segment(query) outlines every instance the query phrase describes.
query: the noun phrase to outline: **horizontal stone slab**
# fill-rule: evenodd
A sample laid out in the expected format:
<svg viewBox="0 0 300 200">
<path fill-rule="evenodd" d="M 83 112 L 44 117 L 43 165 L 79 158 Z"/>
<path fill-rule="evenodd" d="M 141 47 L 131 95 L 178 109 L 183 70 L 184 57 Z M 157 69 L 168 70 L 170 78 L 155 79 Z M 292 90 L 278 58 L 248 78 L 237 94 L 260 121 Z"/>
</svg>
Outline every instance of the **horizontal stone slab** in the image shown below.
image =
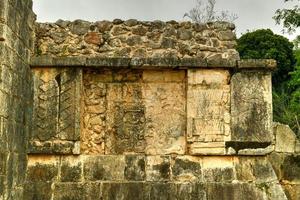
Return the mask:
<svg viewBox="0 0 300 200">
<path fill-rule="evenodd" d="M 174 57 L 166 58 L 158 58 L 154 57 L 144 58 L 114 57 L 86 57 L 82 56 L 66 57 L 54 57 L 46 55 L 44 56 L 39 56 L 31 58 L 31 66 L 34 67 L 117 67 L 140 68 L 175 68 L 180 67 L 184 68 L 203 67 L 208 67 L 212 68 L 219 67 L 233 68 L 236 67 L 236 61 L 224 59 L 216 61 L 198 58 L 178 58 Z"/>
<path fill-rule="evenodd" d="M 56 57 L 46 55 L 42 56 L 31 57 L 31 67 L 98 67 L 119 68 L 117 67 L 126 68 L 138 69 L 157 68 L 181 68 L 185 69 L 190 68 L 227 68 L 250 69 L 265 69 L 272 70 L 276 68 L 276 61 L 271 59 L 263 59 L 255 60 L 251 59 L 236 61 L 238 60 L 224 59 L 217 59 L 219 60 L 196 58 L 187 58 L 169 57 L 165 58 L 155 57 L 142 58 L 136 57 L 131 58 L 129 57 L 98 57 L 100 56 L 92 57 L 81 56 L 67 57 Z"/>
<path fill-rule="evenodd" d="M 239 61 L 237 65 L 239 69 L 256 69 L 260 68 L 272 70 L 276 69 L 277 65 L 277 64 L 276 60 L 270 59 L 243 59 Z"/>
</svg>

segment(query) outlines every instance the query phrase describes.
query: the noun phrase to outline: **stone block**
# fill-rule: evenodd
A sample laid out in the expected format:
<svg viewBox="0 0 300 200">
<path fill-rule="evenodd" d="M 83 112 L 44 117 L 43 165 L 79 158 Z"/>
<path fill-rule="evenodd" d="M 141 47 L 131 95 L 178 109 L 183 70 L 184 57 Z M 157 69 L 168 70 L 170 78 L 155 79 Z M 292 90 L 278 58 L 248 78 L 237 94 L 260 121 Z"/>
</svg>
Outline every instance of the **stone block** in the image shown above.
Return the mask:
<svg viewBox="0 0 300 200">
<path fill-rule="evenodd" d="M 282 179 L 287 181 L 299 184 L 300 182 L 300 155 L 286 155 L 283 162 L 282 166 Z"/>
<path fill-rule="evenodd" d="M 223 155 L 225 152 L 225 146 L 224 142 L 230 138 L 230 89 L 229 85 L 230 75 L 227 70 L 220 70 L 194 69 L 188 71 L 187 105 L 187 139 L 189 143 L 189 153 L 193 155 L 201 155 L 219 154 Z"/>
<path fill-rule="evenodd" d="M 210 184 L 206 184 L 207 190 L 207 200 L 214 200 L 218 199 L 227 200 L 237 200 L 244 199 L 251 200 L 266 199 L 266 195 L 264 191 L 258 188 L 253 184 L 247 183 L 208 183 Z"/>
<path fill-rule="evenodd" d="M 180 184 L 176 184 L 176 199 L 179 200 L 205 200 L 207 199 L 206 188 L 204 183 L 178 183 Z"/>
<path fill-rule="evenodd" d="M 105 200 L 125 200 L 130 199 L 135 200 L 133 199 L 140 200 L 147 199 L 147 193 L 144 188 L 144 183 L 140 182 L 131 182 L 123 183 L 105 182 L 107 183 L 103 183 L 102 190 L 102 199 Z"/>
<path fill-rule="evenodd" d="M 0 152 L 0 176 L 2 175 L 6 175 L 6 168 L 8 156 L 8 153 L 6 152 Z"/>
<path fill-rule="evenodd" d="M 296 200 L 300 199 L 300 184 L 284 184 L 283 186 L 285 193 L 287 197 L 287 199 L 292 200 Z"/>
<path fill-rule="evenodd" d="M 152 83 L 169 82 L 173 82 L 173 83 L 177 82 L 182 83 L 186 80 L 185 79 L 186 74 L 184 70 L 156 70 L 158 71 L 152 70 L 144 70 L 142 74 L 143 78 L 143 82 Z"/>
<path fill-rule="evenodd" d="M 126 165 L 124 156 L 118 155 L 120 156 L 86 156 L 85 155 L 83 167 L 84 165 L 83 171 L 84 179 L 87 181 L 105 181 L 109 180 L 114 181 L 121 181 L 125 179 L 124 174 L 125 167 Z"/>
<path fill-rule="evenodd" d="M 172 179 L 174 179 L 174 181 L 185 182 L 197 182 L 202 181 L 201 163 L 202 159 L 198 157 L 186 156 L 177 156 L 172 162 L 172 167 L 171 165 L 172 173 Z"/>
<path fill-rule="evenodd" d="M 271 59 L 243 59 L 239 61 L 238 62 L 238 68 L 249 69 L 259 69 L 257 68 L 268 70 L 274 70 L 276 68 L 277 64 L 275 60 Z"/>
<path fill-rule="evenodd" d="M 298 154 L 300 153 L 300 140 L 297 140 L 295 146 L 295 153 Z"/>
<path fill-rule="evenodd" d="M 265 72 L 242 71 L 234 74 L 231 81 L 231 141 L 241 142 L 245 143 L 244 145 L 244 149 L 247 149 L 247 145 L 251 146 L 251 142 L 260 143 L 265 143 L 267 148 L 269 142 L 270 144 L 273 140 L 272 125 L 272 100 L 271 77 L 271 73 Z M 251 148 L 256 148 L 254 147 L 248 147 Z"/>
<path fill-rule="evenodd" d="M 126 167 L 125 165 L 124 175 L 126 180 L 131 181 L 141 181 L 145 180 L 146 175 L 145 170 L 146 161 L 145 160 L 145 156 L 133 155 L 126 155 L 125 157 Z"/>
<path fill-rule="evenodd" d="M 275 150 L 276 152 L 289 153 L 294 153 L 295 151 L 296 140 L 297 140 L 295 133 L 290 129 L 288 125 L 284 125 L 278 123 L 274 125 L 275 144 Z"/>
<path fill-rule="evenodd" d="M 269 182 L 276 181 L 277 177 L 270 162 L 268 161 L 266 157 L 248 157 L 245 156 L 241 157 L 237 157 L 235 160 L 235 164 L 236 176 L 237 180 L 242 181 L 253 181 L 259 183 Z"/>
<path fill-rule="evenodd" d="M 171 200 L 176 198 L 176 186 L 174 183 L 158 182 L 153 182 L 146 184 L 144 191 L 145 190 L 144 194 L 145 194 L 144 200 Z"/>
<path fill-rule="evenodd" d="M 101 183 L 55 183 L 54 185 L 53 200 L 79 200 L 91 200 L 102 199 L 101 190 Z"/>
<path fill-rule="evenodd" d="M 6 176 L 4 176 L 0 175 L 0 200 L 1 198 L 4 199 L 4 195 L 6 188 L 6 183 L 5 182 Z"/>
<path fill-rule="evenodd" d="M 169 181 L 171 177 L 171 163 L 170 156 L 147 156 L 146 159 L 146 180 L 149 181 Z"/>
<path fill-rule="evenodd" d="M 211 142 L 207 141 L 209 142 L 192 142 L 189 146 L 189 153 L 192 155 L 224 155 L 225 153 L 225 143 L 223 142 Z"/>
<path fill-rule="evenodd" d="M 32 199 L 41 200 L 46 200 L 51 199 L 52 195 L 52 191 L 51 187 L 52 183 L 48 183 L 43 181 L 41 182 L 36 182 L 34 183 L 30 182 L 26 182 L 24 185 L 24 200 L 34 200 Z"/>
<path fill-rule="evenodd" d="M 61 182 L 78 182 L 82 180 L 82 164 L 81 157 L 79 156 L 68 156 L 66 157 L 62 157 L 61 159 L 60 174 L 60 178 Z"/>
<path fill-rule="evenodd" d="M 213 156 L 215 157 L 203 157 L 202 166 L 203 181 L 206 183 L 209 182 L 221 182 L 219 183 L 232 182 L 235 178 L 235 172 L 234 168 L 233 157 L 217 157 Z"/>
<path fill-rule="evenodd" d="M 279 183 L 272 183 L 270 184 L 266 184 L 266 193 L 269 199 L 281 200 L 285 200 L 292 199 L 294 198 L 290 198 L 286 197 L 288 196 L 284 190 L 284 186 L 283 186 Z"/>
<path fill-rule="evenodd" d="M 28 159 L 27 174 L 26 179 L 27 177 L 27 182 L 49 182 L 56 181 L 58 177 L 58 168 L 59 166 L 58 161 L 59 163 L 58 157 L 41 155 L 42 156 L 29 156 Z"/>
</svg>

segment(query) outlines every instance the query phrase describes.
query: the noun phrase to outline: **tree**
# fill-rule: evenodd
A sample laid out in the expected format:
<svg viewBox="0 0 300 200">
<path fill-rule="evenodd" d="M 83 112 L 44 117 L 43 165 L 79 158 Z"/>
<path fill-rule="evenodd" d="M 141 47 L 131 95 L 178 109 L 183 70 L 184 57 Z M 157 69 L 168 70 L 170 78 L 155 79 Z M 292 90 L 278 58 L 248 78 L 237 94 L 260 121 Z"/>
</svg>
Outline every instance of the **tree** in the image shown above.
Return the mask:
<svg viewBox="0 0 300 200">
<path fill-rule="evenodd" d="M 294 70 L 294 65 L 296 62 L 293 52 L 293 43 L 289 42 L 289 40 L 283 36 L 274 34 L 270 29 L 261 29 L 251 32 L 249 32 L 241 36 L 238 40 L 238 45 L 237 49 L 240 53 L 240 57 L 246 59 L 275 59 L 277 62 L 277 70 L 273 74 L 273 85 L 276 90 L 280 89 L 282 85 L 286 84 L 286 83 L 290 78 L 290 72 Z"/>
<path fill-rule="evenodd" d="M 273 18 L 276 22 L 277 24 L 281 24 L 282 23 L 284 28 L 285 30 L 286 28 L 287 32 L 291 33 L 295 31 L 295 28 L 300 27 L 300 7 L 297 5 L 290 9 L 280 9 L 276 10 L 275 15 Z M 284 0 L 285 2 L 289 2 L 294 1 L 292 0 Z M 296 1 L 300 2 L 300 0 L 294 0 Z"/>
<path fill-rule="evenodd" d="M 207 0 L 206 4 L 204 1 L 204 0 L 197 0 L 196 5 L 196 6 L 187 13 L 184 14 L 184 17 L 188 17 L 189 18 L 193 21 L 197 23 L 204 23 L 218 21 L 225 21 L 232 22 L 236 20 L 237 19 L 237 15 L 235 14 L 229 13 L 229 11 L 221 11 L 219 12 L 215 10 L 215 8 L 216 0 Z"/>
</svg>

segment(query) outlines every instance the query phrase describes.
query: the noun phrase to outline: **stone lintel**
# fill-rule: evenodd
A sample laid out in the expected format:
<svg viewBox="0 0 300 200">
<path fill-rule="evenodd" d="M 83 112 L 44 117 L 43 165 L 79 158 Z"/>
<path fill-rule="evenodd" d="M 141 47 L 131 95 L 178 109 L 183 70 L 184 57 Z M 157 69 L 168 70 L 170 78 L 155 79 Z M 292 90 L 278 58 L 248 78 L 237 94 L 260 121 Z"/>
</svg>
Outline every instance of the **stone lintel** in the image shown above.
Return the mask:
<svg viewBox="0 0 300 200">
<path fill-rule="evenodd" d="M 37 56 L 31 58 L 31 67 L 107 67 L 112 68 L 116 67 L 137 69 L 158 68 L 179 68 L 183 69 L 192 68 L 233 68 L 241 70 L 241 69 L 270 70 L 275 70 L 276 66 L 276 61 L 271 59 L 245 59 L 237 61 L 238 60 L 229 60 L 225 59 L 219 60 L 215 60 L 196 58 L 175 58 L 177 57 L 159 58 L 150 57 L 148 58 L 142 58 L 134 57 L 136 58 L 122 57 L 98 57 L 100 56 L 92 57 L 79 56 L 69 57 L 55 57 L 47 55 Z"/>
<path fill-rule="evenodd" d="M 236 60 L 228 60 L 210 61 L 206 59 L 196 58 L 178 58 L 174 57 L 162 58 L 156 58 L 152 57 L 146 58 L 142 58 L 134 57 L 136 58 L 122 57 L 86 57 L 82 56 L 66 57 L 54 57 L 46 55 L 44 56 L 39 56 L 31 58 L 31 67 L 120 67 L 136 69 L 151 68 L 214 68 L 236 68 Z"/>
<path fill-rule="evenodd" d="M 237 62 L 238 69 L 262 69 L 275 70 L 277 66 L 276 60 L 270 59 L 243 59 Z"/>
</svg>

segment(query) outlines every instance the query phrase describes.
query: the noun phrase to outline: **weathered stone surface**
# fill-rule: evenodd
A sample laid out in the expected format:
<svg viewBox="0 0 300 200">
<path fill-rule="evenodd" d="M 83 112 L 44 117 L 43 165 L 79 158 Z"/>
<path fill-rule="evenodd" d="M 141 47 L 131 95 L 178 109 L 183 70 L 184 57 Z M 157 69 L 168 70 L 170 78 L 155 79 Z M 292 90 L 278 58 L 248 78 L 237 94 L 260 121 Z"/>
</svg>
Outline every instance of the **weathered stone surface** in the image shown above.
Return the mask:
<svg viewBox="0 0 300 200">
<path fill-rule="evenodd" d="M 239 184 L 231 183 L 224 184 L 222 183 L 212 183 L 207 185 L 207 200 L 223 199 L 226 200 L 236 200 L 240 199 L 255 200 L 259 199 L 264 200 L 268 199 L 264 191 L 258 189 L 255 185 L 251 184 L 245 184 L 237 183 Z"/>
<path fill-rule="evenodd" d="M 277 123 L 275 124 L 274 125 L 274 134 L 276 143 L 275 144 L 275 150 L 276 152 L 293 153 L 295 152 L 295 147 L 297 139 L 295 133 L 290 129 L 288 125 L 285 125 Z"/>
<path fill-rule="evenodd" d="M 164 72 L 156 71 L 143 71 L 143 80 L 145 83 L 143 86 L 143 93 L 145 108 L 146 127 L 145 132 L 147 145 L 146 149 L 146 153 L 151 155 L 177 153 L 178 154 L 184 154 L 185 150 L 185 128 L 186 110 L 185 105 L 186 101 L 185 94 L 185 71 L 162 71 Z"/>
<path fill-rule="evenodd" d="M 84 38 L 85 42 L 90 43 L 88 44 L 101 45 L 103 43 L 103 39 L 102 39 L 101 35 L 95 32 L 90 32 L 86 34 Z"/>
<path fill-rule="evenodd" d="M 101 184 L 99 183 L 91 183 L 93 184 L 85 183 L 58 183 L 54 185 L 54 190 L 53 199 L 56 200 L 79 200 L 77 199 L 86 200 L 102 199 L 101 188 Z"/>
<path fill-rule="evenodd" d="M 207 198 L 207 196 L 205 184 L 201 183 L 184 183 L 182 184 L 176 184 L 176 199 L 179 200 L 206 200 Z"/>
<path fill-rule="evenodd" d="M 124 172 L 125 179 L 129 181 L 141 181 L 145 180 L 146 175 L 145 170 L 146 163 L 145 158 L 145 156 L 127 155 L 126 157 L 125 155 L 125 160 L 126 164 Z"/>
<path fill-rule="evenodd" d="M 185 182 L 198 181 L 202 181 L 201 160 L 202 162 L 201 158 L 195 157 L 183 156 L 179 156 L 181 157 L 176 157 L 174 161 L 173 160 L 172 171 L 172 175 L 174 180 L 176 181 Z"/>
<path fill-rule="evenodd" d="M 76 156 L 70 156 L 66 157 L 62 157 L 61 161 L 60 178 L 61 182 L 78 182 L 82 180 L 82 171 L 83 165 L 81 160 L 80 157 Z"/>
<path fill-rule="evenodd" d="M 124 21 L 117 19 L 112 22 L 106 21 L 99 21 L 94 23 L 90 23 L 82 20 L 76 20 L 73 22 L 61 22 L 53 24 L 48 23 L 42 24 L 37 24 L 37 47 L 36 52 L 42 55 L 69 56 L 76 56 L 80 55 L 110 57 L 136 57 L 136 49 L 148 49 L 142 56 L 146 58 L 161 57 L 175 57 L 179 58 L 186 57 L 194 57 L 202 52 L 221 55 L 223 53 L 227 53 L 222 58 L 222 63 L 228 63 L 231 59 L 234 63 L 237 59 L 235 47 L 229 43 L 235 41 L 235 35 L 231 26 L 223 25 L 225 26 L 203 24 L 204 25 L 193 24 L 189 22 L 185 22 L 180 25 L 177 23 L 168 23 L 160 21 L 148 22 L 140 22 L 134 19 Z M 199 42 L 207 47 L 204 49 L 199 47 Z M 126 49 L 126 53 L 120 53 L 121 49 Z M 60 37 L 52 37 L 56 35 L 60 35 Z M 221 62 L 214 62 L 219 64 Z M 195 38 L 198 38 L 196 42 Z"/>
<path fill-rule="evenodd" d="M 70 31 L 74 34 L 80 35 L 84 35 L 89 29 L 90 27 L 90 23 L 86 22 L 88 21 L 80 20 L 76 20 L 72 23 L 70 23 Z"/>
<path fill-rule="evenodd" d="M 0 200 L 15 199 L 23 199 L 23 193 L 26 169 L 27 161 L 27 140 L 31 123 L 31 97 L 32 93 L 31 86 L 31 74 L 29 64 L 30 57 L 33 52 L 33 32 L 35 15 L 31 9 L 32 0 L 25 0 L 23 1 L 0 1 L 0 63 L 0 118 Z"/>
<path fill-rule="evenodd" d="M 171 176 L 171 161 L 169 156 L 147 156 L 146 159 L 146 177 L 147 181 L 166 181 L 170 180 Z"/>
<path fill-rule="evenodd" d="M 282 175 L 282 179 L 287 181 L 289 182 L 298 183 L 299 185 L 300 181 L 300 155 L 286 155 L 283 162 Z"/>
<path fill-rule="evenodd" d="M 27 182 L 49 182 L 57 180 L 58 176 L 58 158 L 54 156 L 30 156 L 28 159 L 27 179 Z"/>
<path fill-rule="evenodd" d="M 206 157 L 204 158 L 203 159 L 202 169 L 203 177 L 203 181 L 207 183 L 208 182 L 223 182 L 221 183 L 232 182 L 235 178 L 235 174 L 233 158 L 231 157 L 223 157 L 225 158 L 219 157 Z"/>
<path fill-rule="evenodd" d="M 185 108 L 184 85 L 185 75 L 184 71 L 175 72 L 171 71 L 142 71 L 122 70 L 112 71 L 107 70 L 100 72 L 90 72 L 84 76 L 84 106 L 82 144 L 82 150 L 88 153 L 115 154 L 130 153 L 165 154 L 174 153 L 183 154 L 185 150 L 184 128 L 185 124 Z M 161 121 L 166 121 L 162 126 Z"/>
<path fill-rule="evenodd" d="M 133 183 L 104 183 L 103 186 L 103 194 L 102 199 L 109 200 L 118 200 L 137 199 L 148 199 L 143 196 L 147 194 L 144 193 L 144 184 L 142 183 L 137 183 L 131 182 Z"/>
<path fill-rule="evenodd" d="M 187 108 L 187 138 L 190 145 L 189 149 L 191 154 L 225 154 L 225 141 L 230 139 L 230 101 L 229 72 L 226 70 L 202 70 L 188 70 Z"/>
<path fill-rule="evenodd" d="M 34 183 L 25 183 L 24 188 L 24 195 L 23 199 L 26 200 L 32 200 L 34 199 L 38 200 L 51 199 L 52 193 L 51 187 L 51 183 L 43 182 L 38 182 Z"/>
<path fill-rule="evenodd" d="M 287 199 L 296 200 L 300 198 L 300 184 L 285 184 L 283 185 L 285 193 L 287 197 Z"/>
<path fill-rule="evenodd" d="M 238 157 L 235 161 L 235 167 L 237 180 L 242 181 L 255 181 L 259 183 L 270 182 L 278 180 L 270 162 L 264 157 L 247 157 L 243 156 L 245 157 Z"/>
<path fill-rule="evenodd" d="M 267 195 L 269 199 L 276 199 L 280 200 L 297 199 L 295 198 L 288 198 L 288 196 L 284 191 L 283 187 L 279 184 L 281 183 L 270 183 L 272 184 L 268 184 L 265 186 Z"/>
<path fill-rule="evenodd" d="M 84 179 L 88 181 L 112 180 L 117 181 L 124 180 L 125 161 L 125 157 L 123 156 L 87 156 L 84 160 L 83 169 Z"/>
<path fill-rule="evenodd" d="M 245 69 L 260 69 L 258 68 L 265 69 L 274 70 L 276 68 L 277 64 L 275 60 L 269 59 L 243 59 L 239 61 L 238 62 L 238 68 Z"/>
<path fill-rule="evenodd" d="M 34 69 L 34 98 L 33 121 L 34 121 L 33 130 L 30 137 L 30 149 L 32 153 L 39 153 L 39 149 L 43 153 L 47 152 L 52 153 L 72 154 L 75 147 L 74 142 L 79 141 L 80 129 L 79 117 L 80 117 L 79 109 L 80 103 L 81 75 L 81 71 L 76 69 Z"/>
<path fill-rule="evenodd" d="M 231 141 L 241 142 L 240 145 L 244 144 L 243 149 L 252 148 L 260 148 L 260 144 L 265 144 L 264 147 L 266 147 L 273 141 L 272 124 L 272 101 L 271 78 L 271 73 L 244 71 L 234 74 L 231 80 Z"/>
</svg>

